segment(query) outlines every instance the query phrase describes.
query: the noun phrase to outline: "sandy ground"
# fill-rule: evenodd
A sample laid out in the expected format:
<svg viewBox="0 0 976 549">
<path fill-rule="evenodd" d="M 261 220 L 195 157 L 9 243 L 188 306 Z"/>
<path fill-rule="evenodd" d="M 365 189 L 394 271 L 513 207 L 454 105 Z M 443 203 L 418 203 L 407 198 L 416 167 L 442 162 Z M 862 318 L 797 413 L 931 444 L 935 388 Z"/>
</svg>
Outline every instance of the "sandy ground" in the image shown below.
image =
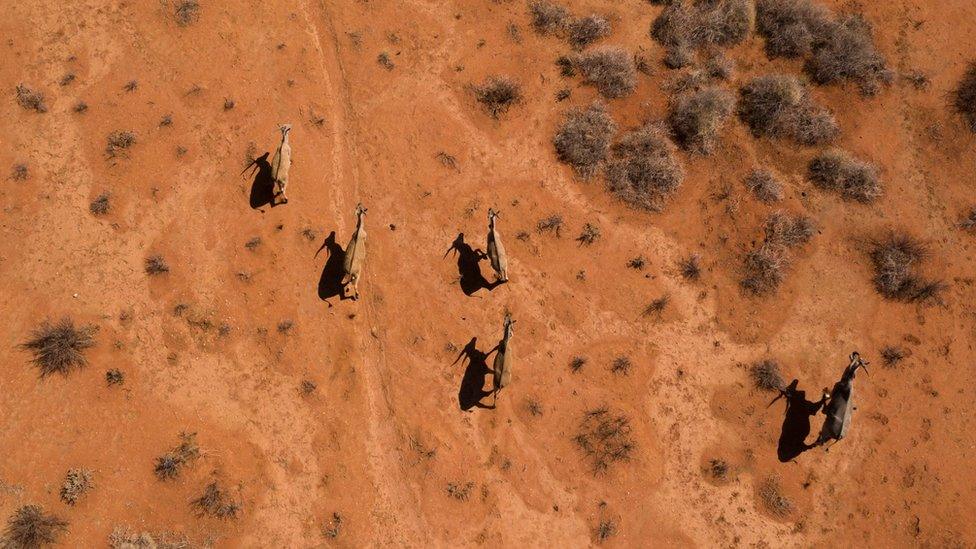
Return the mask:
<svg viewBox="0 0 976 549">
<path fill-rule="evenodd" d="M 555 159 L 550 140 L 564 110 L 591 102 L 594 91 L 561 78 L 553 60 L 569 50 L 561 40 L 534 35 L 522 1 L 204 1 L 199 22 L 179 28 L 166 2 L 71 2 L 5 2 L 0 27 L 0 168 L 27 163 L 30 179 L 0 181 L 0 306 L 5 316 L 0 361 L 0 517 L 35 502 L 71 522 L 62 546 L 104 546 L 113 527 L 184 534 L 195 544 L 226 547 L 403 546 L 582 546 L 598 543 L 598 524 L 614 524 L 607 546 L 976 546 L 973 415 L 976 238 L 954 226 L 973 198 L 974 139 L 945 105 L 976 46 L 976 8 L 967 0 L 861 3 L 893 68 L 928 73 L 933 84 L 922 92 L 901 81 L 867 100 L 848 87 L 815 88 L 814 97 L 835 111 L 843 133 L 838 145 L 880 165 L 886 192 L 873 206 L 853 204 L 813 188 L 802 175 L 814 150 L 753 138 L 738 121 L 726 128 L 712 157 L 681 155 L 688 176 L 661 214 L 637 213 L 611 198 L 598 180 L 583 183 Z M 851 435 L 828 452 L 819 447 L 781 464 L 776 452 L 785 406 L 751 387 L 747 364 L 774 357 L 813 399 L 837 378 L 854 348 L 874 363 L 856 382 L 858 406 Z M 782 289 L 759 300 L 741 293 L 738 268 L 771 208 L 753 200 L 740 182 L 755 162 L 772 166 L 790 181 L 783 208 L 813 216 L 820 230 L 797 255 Z M 646 33 L 660 6 L 628 1 L 574 3 L 573 11 L 607 13 L 616 28 L 606 43 L 643 51 L 654 67 L 631 97 L 609 102 L 614 118 L 623 129 L 665 115 L 663 51 Z M 950 284 L 941 307 L 883 301 L 872 288 L 865 242 L 891 228 L 905 229 L 931 246 L 923 271 Z M 40 380 L 21 344 L 43 319 L 66 316 L 100 327 L 86 369 Z M 465 295 L 459 283 L 458 259 L 444 255 L 460 232 L 473 247 L 482 249 L 489 206 L 501 209 L 500 225 L 511 257 L 511 283 Z M 631 460 L 596 475 L 574 440 L 585 412 L 602 406 L 629 417 L 636 448 Z M 505 310 L 516 318 L 514 384 L 499 395 L 496 409 L 469 406 L 467 391 L 492 378 L 456 359 L 467 343 L 486 353 L 499 341 Z M 293 123 L 290 204 L 251 208 L 252 180 L 241 175 L 247 153 L 274 152 L 278 123 Z M 359 302 L 331 296 L 329 250 L 349 240 L 358 201 L 368 206 L 369 254 Z M 479 110 L 468 88 L 490 74 L 509 75 L 523 84 L 524 102 L 496 122 Z M 153 460 L 178 443 L 180 431 L 196 432 L 203 455 L 172 482 L 155 479 Z M 198 517 L 189 502 L 216 478 L 243 504 L 235 521 Z M 738 66 L 734 82 L 775 70 L 799 72 L 800 62 L 768 61 L 756 38 L 728 51 Z M 59 485 L 71 466 L 94 470 L 96 487 L 72 507 L 58 500 Z M 49 113 L 27 112 L 12 99 L 21 81 L 46 92 Z M 762 504 L 758 487 L 774 478 L 794 508 L 776 517 Z M 133 130 L 138 141 L 122 158 L 106 158 L 106 136 L 114 130 Z M 675 265 L 691 253 L 701 254 L 704 270 L 699 283 L 684 282 Z M 882 367 L 879 350 L 897 343 L 911 354 L 894 368 Z M 554 213 L 566 220 L 560 237 L 536 232 L 536 222 Z M 172 271 L 149 278 L 142 263 L 151 254 L 164 255 Z M 641 316 L 645 304 L 667 293 L 672 301 L 661 319 Z M 586 222 L 600 227 L 602 237 L 590 247 L 573 240 Z M 93 217 L 87 205 L 104 191 L 111 194 L 111 213 Z M 123 387 L 105 385 L 108 368 L 125 371 Z M 343 518 L 337 538 L 322 533 L 335 512 Z M 730 464 L 724 480 L 708 472 L 713 459 Z M 632 360 L 627 375 L 609 371 L 617 356 Z M 625 267 L 638 254 L 648 259 L 644 272 Z M 578 373 L 568 367 L 574 355 L 588 358 Z M 440 152 L 456 157 L 456 170 L 437 160 Z M 569 101 L 554 100 L 564 85 L 573 88 Z M 90 106 L 83 115 L 71 111 L 80 99 Z M 387 51 L 394 68 L 376 62 Z"/>
</svg>

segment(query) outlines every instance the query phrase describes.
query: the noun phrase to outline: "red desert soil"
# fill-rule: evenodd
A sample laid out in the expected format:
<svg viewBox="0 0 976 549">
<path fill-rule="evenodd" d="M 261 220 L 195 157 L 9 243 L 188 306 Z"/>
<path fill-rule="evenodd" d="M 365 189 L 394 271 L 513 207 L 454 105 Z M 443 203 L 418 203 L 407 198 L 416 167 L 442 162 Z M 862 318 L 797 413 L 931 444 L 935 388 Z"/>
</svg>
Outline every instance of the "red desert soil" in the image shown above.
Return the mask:
<svg viewBox="0 0 976 549">
<path fill-rule="evenodd" d="M 712 156 L 679 154 L 687 177 L 661 214 L 632 210 L 605 192 L 601 178 L 583 182 L 556 159 L 551 139 L 566 109 L 590 104 L 596 92 L 560 75 L 554 59 L 571 51 L 564 41 L 532 33 L 525 3 L 518 0 L 278 2 L 203 1 L 197 22 L 178 27 L 171 2 L 5 2 L 0 27 L 0 168 L 0 305 L 5 321 L 0 356 L 0 529 L 21 505 L 36 504 L 70 522 L 60 547 L 105 546 L 114 527 L 184 535 L 194 544 L 224 547 L 433 546 L 975 546 L 972 503 L 976 497 L 973 395 L 976 354 L 976 236 L 956 226 L 974 199 L 975 136 L 951 110 L 947 98 L 976 52 L 976 7 L 968 0 L 859 2 L 892 69 L 923 71 L 932 85 L 920 91 L 900 78 L 869 99 L 849 85 L 812 88 L 812 96 L 837 114 L 840 147 L 880 165 L 886 194 L 868 206 L 814 188 L 804 177 L 806 163 L 819 149 L 753 137 L 738 119 L 727 124 Z M 776 451 L 785 405 L 753 387 L 748 365 L 772 357 L 812 400 L 837 379 L 854 349 L 873 363 L 856 381 L 857 412 L 847 439 L 781 464 Z M 664 51 L 646 32 L 662 8 L 642 0 L 573 2 L 572 12 L 608 14 L 615 30 L 603 42 L 642 52 L 652 66 L 631 96 L 607 102 L 621 129 L 666 115 Z M 923 270 L 949 284 L 939 305 L 887 301 L 875 292 L 865 242 L 891 228 L 904 229 L 930 246 Z M 779 207 L 811 216 L 819 229 L 810 243 L 796 250 L 782 288 L 767 297 L 750 297 L 739 287 L 741 258 L 762 237 L 761 220 Z M 22 345 L 43 320 L 63 317 L 100 327 L 86 368 L 41 379 Z M 459 285 L 457 258 L 445 254 L 460 232 L 474 248 L 484 248 L 487 208 L 501 209 L 499 223 L 510 257 L 510 283 L 466 296 Z M 368 254 L 360 301 L 319 298 L 330 233 L 345 247 L 359 201 L 367 206 Z M 471 340 L 484 353 L 498 343 L 506 310 L 516 319 L 514 380 L 492 409 L 462 406 L 473 383 L 492 381 L 456 357 Z M 293 124 L 289 204 L 252 209 L 244 156 L 275 152 L 280 122 Z M 630 420 L 631 456 L 596 474 L 575 440 L 586 412 L 603 407 Z M 772 71 L 801 74 L 801 61 L 767 60 L 758 36 L 726 51 L 737 64 L 731 87 Z M 479 108 L 470 89 L 492 74 L 521 82 L 523 100 L 495 121 Z M 741 182 L 757 162 L 774 168 L 787 182 L 785 202 L 770 207 L 753 199 Z M 156 480 L 154 460 L 178 444 L 181 431 L 196 432 L 201 454 L 173 481 Z M 243 507 L 235 520 L 199 517 L 190 503 L 216 478 Z M 66 470 L 92 469 L 96 486 L 71 507 L 58 498 Z M 14 89 L 21 82 L 45 93 L 46 114 L 18 106 Z M 116 130 L 132 131 L 137 142 L 117 158 L 106 157 L 106 137 Z M 684 281 L 676 265 L 694 252 L 702 256 L 701 280 Z M 779 516 L 764 503 L 771 480 L 792 506 Z M 560 237 L 535 230 L 538 221 L 555 213 L 564 219 Z M 148 277 L 143 262 L 154 253 L 164 257 L 171 271 Z M 879 353 L 894 344 L 911 356 L 886 369 Z M 587 222 L 599 227 L 602 236 L 588 247 L 574 240 Z M 88 204 L 107 191 L 112 209 L 96 217 Z M 642 315 L 647 304 L 668 293 L 663 314 Z M 107 386 L 105 371 L 123 370 L 124 385 Z M 29 166 L 26 181 L 6 175 L 20 162 Z M 610 371 L 619 357 L 630 358 L 627 372 Z M 626 267 L 639 254 L 648 262 L 642 271 Z M 338 533 L 328 531 L 335 512 L 342 518 Z M 587 359 L 578 372 L 569 367 L 576 355 Z"/>
</svg>

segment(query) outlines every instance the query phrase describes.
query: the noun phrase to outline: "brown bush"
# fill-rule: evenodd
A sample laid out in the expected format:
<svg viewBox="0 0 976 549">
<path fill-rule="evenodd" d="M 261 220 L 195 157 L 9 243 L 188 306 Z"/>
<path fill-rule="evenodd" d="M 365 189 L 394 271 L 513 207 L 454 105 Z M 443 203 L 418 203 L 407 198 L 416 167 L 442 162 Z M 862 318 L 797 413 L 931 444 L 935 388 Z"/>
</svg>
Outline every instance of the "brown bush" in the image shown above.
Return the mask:
<svg viewBox="0 0 976 549">
<path fill-rule="evenodd" d="M 67 530 L 68 522 L 53 514 L 46 514 L 40 505 L 25 505 L 18 508 L 8 520 L 4 533 L 4 546 L 13 549 L 32 549 L 55 543 L 60 535 Z"/>
<path fill-rule="evenodd" d="M 583 76 L 583 83 L 595 87 L 600 94 L 609 99 L 624 97 L 634 92 L 637 84 L 637 74 L 632 55 L 628 54 L 623 48 L 614 46 L 602 46 L 586 52 L 575 55 L 570 58 L 573 68 Z"/>
<path fill-rule="evenodd" d="M 535 0 L 530 5 L 530 13 L 532 20 L 532 25 L 536 32 L 542 35 L 561 35 L 565 33 L 570 17 L 570 13 L 565 7 L 543 0 Z"/>
<path fill-rule="evenodd" d="M 53 373 L 59 373 L 66 376 L 72 370 L 87 365 L 87 360 L 84 355 L 84 351 L 95 344 L 94 336 L 98 329 L 94 326 L 88 326 L 76 327 L 70 318 L 64 318 L 55 324 L 45 321 L 33 332 L 31 338 L 21 346 L 34 354 L 33 362 L 39 369 L 41 378 Z"/>
<path fill-rule="evenodd" d="M 755 13 L 751 0 L 713 0 L 700 2 L 684 1 L 671 2 L 652 23 L 651 36 L 663 45 L 669 47 L 685 47 L 694 49 L 704 46 L 729 46 L 742 42 L 750 33 L 754 25 Z"/>
<path fill-rule="evenodd" d="M 590 15 L 571 21 L 568 26 L 568 42 L 575 50 L 581 50 L 595 42 L 610 35 L 612 31 L 610 22 L 606 19 L 597 15 Z"/>
<path fill-rule="evenodd" d="M 738 109 L 739 117 L 750 129 L 754 136 L 759 137 L 788 138 L 805 145 L 815 145 L 832 141 L 838 135 L 839 130 L 833 115 L 827 110 L 815 104 L 810 97 L 807 89 L 796 77 L 777 74 L 755 77 L 741 88 Z"/>
<path fill-rule="evenodd" d="M 785 275 L 784 271 L 788 264 L 787 258 L 782 248 L 774 245 L 764 244 L 745 255 L 743 270 L 743 277 L 741 281 L 741 286 L 753 295 L 760 296 L 768 294 L 777 289 L 784 279 Z"/>
<path fill-rule="evenodd" d="M 769 215 L 764 225 L 765 241 L 770 244 L 790 248 L 807 243 L 812 237 L 816 230 L 813 221 L 809 217 L 777 211 Z"/>
<path fill-rule="evenodd" d="M 976 61 L 971 61 L 968 66 L 967 69 L 952 95 L 952 103 L 955 110 L 965 121 L 971 131 L 976 132 Z"/>
<path fill-rule="evenodd" d="M 502 114 L 506 112 L 513 106 L 521 101 L 522 96 L 520 85 L 508 77 L 491 76 L 482 84 L 473 88 L 476 100 L 480 103 L 487 114 L 496 119 Z"/>
<path fill-rule="evenodd" d="M 649 124 L 627 134 L 612 146 L 612 157 L 607 166 L 608 189 L 616 196 L 632 206 L 652 211 L 660 211 L 663 207 L 664 201 L 678 189 L 683 178 L 683 169 L 675 157 L 674 146 L 667 137 L 666 133 L 659 125 Z"/>
<path fill-rule="evenodd" d="M 765 391 L 778 391 L 784 388 L 786 385 L 781 373 L 778 363 L 775 360 L 767 359 L 751 365 L 750 374 L 756 388 Z"/>
<path fill-rule="evenodd" d="M 917 273 L 917 265 L 927 257 L 927 251 L 923 244 L 904 233 L 892 232 L 885 237 L 871 242 L 870 257 L 875 271 L 874 282 L 877 291 L 886 298 L 906 302 L 937 302 L 946 286 L 939 280 L 926 280 Z"/>
<path fill-rule="evenodd" d="M 838 193 L 842 198 L 863 203 L 871 203 L 883 193 L 879 180 L 877 170 L 873 165 L 855 158 L 843 151 L 831 150 L 822 153 L 813 158 L 808 165 L 808 177 L 817 188 Z"/>
<path fill-rule="evenodd" d="M 604 161 L 609 150 L 612 136 L 616 131 L 616 126 L 605 105 L 599 102 L 595 102 L 585 109 L 576 109 L 569 111 L 554 138 L 554 144 L 559 160 L 570 165 L 581 177 L 590 178 Z"/>
<path fill-rule="evenodd" d="M 668 120 L 677 143 L 684 149 L 701 154 L 708 154 L 713 150 L 720 131 L 732 113 L 735 101 L 731 93 L 721 88 L 711 87 L 699 91 L 682 94 L 672 104 Z"/>
<path fill-rule="evenodd" d="M 48 109 L 44 101 L 44 97 L 43 93 L 30 88 L 23 84 L 18 84 L 15 89 L 17 103 L 23 108 L 27 110 L 32 110 L 39 113 L 46 113 Z"/>
<path fill-rule="evenodd" d="M 746 187 L 750 190 L 757 199 L 765 203 L 770 203 L 782 200 L 784 195 L 782 183 L 778 180 L 772 172 L 764 169 L 755 169 L 746 177 L 745 182 Z"/>
<path fill-rule="evenodd" d="M 636 447 L 629 420 L 626 416 L 613 414 L 606 408 L 598 408 L 585 413 L 579 427 L 578 433 L 574 439 L 586 458 L 590 463 L 593 473 L 598 474 L 607 471 L 615 463 L 628 461 Z"/>
</svg>

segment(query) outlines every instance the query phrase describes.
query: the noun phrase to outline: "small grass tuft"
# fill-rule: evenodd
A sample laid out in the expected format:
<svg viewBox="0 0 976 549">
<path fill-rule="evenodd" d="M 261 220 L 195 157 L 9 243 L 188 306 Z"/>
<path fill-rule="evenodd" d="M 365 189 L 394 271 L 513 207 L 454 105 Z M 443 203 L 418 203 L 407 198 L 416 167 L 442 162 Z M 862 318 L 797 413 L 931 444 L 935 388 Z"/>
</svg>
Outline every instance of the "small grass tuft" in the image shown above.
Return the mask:
<svg viewBox="0 0 976 549">
<path fill-rule="evenodd" d="M 157 458 L 154 468 L 154 472 L 159 480 L 171 480 L 177 478 L 184 467 L 198 457 L 200 452 L 199 447 L 196 442 L 196 433 L 190 433 L 184 432 L 180 434 L 181 441 L 180 444 L 170 451 Z"/>
<path fill-rule="evenodd" d="M 200 515 L 206 515 L 217 518 L 224 519 L 233 519 L 237 517 L 241 509 L 241 504 L 232 500 L 226 490 L 221 487 L 218 481 L 214 480 L 207 485 L 202 496 L 190 502 Z"/>
<path fill-rule="evenodd" d="M 13 166 L 11 175 L 11 179 L 15 181 L 24 181 L 28 179 L 30 175 L 29 169 L 27 165 L 23 163 L 18 163 Z"/>
<path fill-rule="evenodd" d="M 472 87 L 476 99 L 481 105 L 483 110 L 493 118 L 498 119 L 500 115 L 505 113 L 513 106 L 519 103 L 522 99 L 521 87 L 518 83 L 508 77 L 500 76 L 489 76 L 483 84 Z"/>
<path fill-rule="evenodd" d="M 92 471 L 85 469 L 73 468 L 68 471 L 60 490 L 60 499 L 65 503 L 69 505 L 75 505 L 81 496 L 94 487 Z"/>
<path fill-rule="evenodd" d="M 107 192 L 103 192 L 92 201 L 89 206 L 89 210 L 92 215 L 105 215 L 111 210 L 110 198 L 110 194 Z"/>
<path fill-rule="evenodd" d="M 894 346 L 886 346 L 881 350 L 880 354 L 883 360 L 883 365 L 887 368 L 894 368 L 899 362 L 905 358 L 905 352 L 900 347 Z"/>
<path fill-rule="evenodd" d="M 338 512 L 333 512 L 330 520 L 323 525 L 323 535 L 331 539 L 334 539 L 338 537 L 340 533 L 343 520 L 341 516 Z"/>
<path fill-rule="evenodd" d="M 186 27 L 195 22 L 199 19 L 200 5 L 198 0 L 177 0 L 175 8 L 175 19 L 178 25 L 182 27 Z"/>
<path fill-rule="evenodd" d="M 580 234 L 575 240 L 582 245 L 591 245 L 599 239 L 601 235 L 600 229 L 596 226 L 586 222 Z"/>
<path fill-rule="evenodd" d="M 586 365 L 587 361 L 586 357 L 578 356 L 574 356 L 570 362 L 570 368 L 572 373 L 577 373 Z"/>
<path fill-rule="evenodd" d="M 629 268 L 640 271 L 644 269 L 646 265 L 646 259 L 640 255 L 628 261 L 627 266 Z"/>
<path fill-rule="evenodd" d="M 107 137 L 106 154 L 110 159 L 124 154 L 130 147 L 136 143 L 136 137 L 134 133 L 130 131 L 124 131 L 118 130 L 113 132 Z"/>
<path fill-rule="evenodd" d="M 976 61 L 971 61 L 951 97 L 953 107 L 957 114 L 963 117 L 964 121 L 971 131 L 976 132 Z"/>
<path fill-rule="evenodd" d="M 16 85 L 16 99 L 18 104 L 23 108 L 27 110 L 32 110 L 39 113 L 46 113 L 48 109 L 44 101 L 44 97 L 43 93 L 30 88 L 23 84 Z"/>
<path fill-rule="evenodd" d="M 610 371 L 615 374 L 619 374 L 628 375 L 633 365 L 629 357 L 621 356 L 616 358 L 612 361 Z"/>
<path fill-rule="evenodd" d="M 671 298 L 670 294 L 665 294 L 655 299 L 645 307 L 642 314 L 646 317 L 653 316 L 660 319 L 670 302 Z"/>
<path fill-rule="evenodd" d="M 153 255 L 146 258 L 144 268 L 146 274 L 153 276 L 168 273 L 170 269 L 164 258 L 160 255 Z"/>
<path fill-rule="evenodd" d="M 964 216 L 962 220 L 959 225 L 962 229 L 971 231 L 976 229 L 976 206 L 972 206 L 969 210 Z"/>
<path fill-rule="evenodd" d="M 561 215 L 553 214 L 538 221 L 536 229 L 540 233 L 549 233 L 553 234 L 557 237 L 561 237 L 561 229 L 563 225 L 563 219 Z"/>
<path fill-rule="evenodd" d="M 469 499 L 471 490 L 474 488 L 474 483 L 469 481 L 462 484 L 452 482 L 448 483 L 446 490 L 449 495 L 456 500 L 463 502 Z"/>
<path fill-rule="evenodd" d="M 53 373 L 59 373 L 66 376 L 72 370 L 87 365 L 87 360 L 84 355 L 85 350 L 94 346 L 95 342 L 94 337 L 97 330 L 96 326 L 86 326 L 76 327 L 70 318 L 64 318 L 55 324 L 45 321 L 33 331 L 31 337 L 22 347 L 34 354 L 32 361 L 38 368 L 42 378 Z"/>
<path fill-rule="evenodd" d="M 701 274 L 700 256 L 697 254 L 692 254 L 692 255 L 682 260 L 678 264 L 679 272 L 684 279 L 688 281 L 699 281 Z"/>
<path fill-rule="evenodd" d="M 106 371 L 105 377 L 107 385 L 111 386 L 116 385 L 120 385 L 124 384 L 125 378 L 124 374 L 120 369 L 114 368 Z"/>
<path fill-rule="evenodd" d="M 794 509 L 794 505 L 790 499 L 783 495 L 778 480 L 774 477 L 768 477 L 759 485 L 759 497 L 762 504 L 768 512 L 777 517 L 783 518 L 789 516 Z"/>
<path fill-rule="evenodd" d="M 385 70 L 391 71 L 396 67 L 392 60 L 389 53 L 384 51 L 377 55 L 377 61 Z"/>
</svg>

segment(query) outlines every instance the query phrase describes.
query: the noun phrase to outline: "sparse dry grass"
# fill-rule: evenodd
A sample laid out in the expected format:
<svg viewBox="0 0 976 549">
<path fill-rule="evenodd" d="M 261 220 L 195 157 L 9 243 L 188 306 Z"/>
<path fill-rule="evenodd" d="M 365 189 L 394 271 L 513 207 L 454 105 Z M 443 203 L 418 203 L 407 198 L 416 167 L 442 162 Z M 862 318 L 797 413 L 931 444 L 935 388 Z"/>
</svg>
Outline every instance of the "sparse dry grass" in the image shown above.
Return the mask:
<svg viewBox="0 0 976 549">
<path fill-rule="evenodd" d="M 660 319 L 670 302 L 671 298 L 670 294 L 667 293 L 651 301 L 644 309 L 642 314 L 646 317 L 652 316 Z"/>
<path fill-rule="evenodd" d="M 599 474 L 608 471 L 611 466 L 617 463 L 629 461 L 637 445 L 632 436 L 632 429 L 628 416 L 611 413 L 607 408 L 603 407 L 586 412 L 581 420 L 577 434 L 574 440 L 583 453 L 584 457 L 590 464 L 593 474 Z"/>
<path fill-rule="evenodd" d="M 674 193 L 680 186 L 684 173 L 674 153 L 674 146 L 668 138 L 666 132 L 660 125 L 649 124 L 627 134 L 612 146 L 612 156 L 607 166 L 607 177 L 609 190 L 617 197 L 634 207 L 654 211 L 660 211 L 668 197 Z"/>
<path fill-rule="evenodd" d="M 529 10 L 532 21 L 532 25 L 536 32 L 542 35 L 554 35 L 559 36 L 564 35 L 571 17 L 569 12 L 565 7 L 543 0 L 536 0 L 531 3 Z"/>
<path fill-rule="evenodd" d="M 786 385 L 777 362 L 771 359 L 766 359 L 752 365 L 750 369 L 750 375 L 756 388 L 765 391 L 778 391 L 785 387 Z"/>
<path fill-rule="evenodd" d="M 536 228 L 538 233 L 552 233 L 557 237 L 561 237 L 561 229 L 563 225 L 563 219 L 561 215 L 557 214 L 553 214 L 545 218 L 539 220 Z"/>
<path fill-rule="evenodd" d="M 632 368 L 633 364 L 629 357 L 623 356 L 619 356 L 612 361 L 610 371 L 615 374 L 619 374 L 628 375 Z"/>
<path fill-rule="evenodd" d="M 900 347 L 888 345 L 883 348 L 880 353 L 883 360 L 883 365 L 887 368 L 894 368 L 899 362 L 905 358 L 905 352 Z"/>
<path fill-rule="evenodd" d="M 33 331 L 31 337 L 22 347 L 34 354 L 32 362 L 39 368 L 41 378 L 54 373 L 66 375 L 74 369 L 87 365 L 87 360 L 84 355 L 85 350 L 94 346 L 95 342 L 94 336 L 97 331 L 96 326 L 84 326 L 76 327 L 71 318 L 63 318 L 55 324 L 45 321 Z"/>
<path fill-rule="evenodd" d="M 585 52 L 575 55 L 570 58 L 573 68 L 581 74 L 584 84 L 593 86 L 605 98 L 612 99 L 624 97 L 633 93 L 637 84 L 637 74 L 632 55 L 628 54 L 623 48 L 616 46 L 601 46 Z"/>
<path fill-rule="evenodd" d="M 808 89 L 796 77 L 779 74 L 771 74 L 754 78 L 741 88 L 738 112 L 740 118 L 756 137 L 787 138 L 804 145 L 813 145 L 826 143 L 835 139 L 840 132 L 833 115 L 827 110 L 815 104 L 809 95 Z"/>
<path fill-rule="evenodd" d="M 5 548 L 18 549 L 32 549 L 55 543 L 60 535 L 67 531 L 68 522 L 53 514 L 46 514 L 40 505 L 25 505 L 18 508 L 8 519 L 3 538 L 0 540 Z"/>
<path fill-rule="evenodd" d="M 586 357 L 578 356 L 574 356 L 570 362 L 570 368 L 573 373 L 577 373 L 586 365 L 587 361 Z"/>
<path fill-rule="evenodd" d="M 174 15 L 176 21 L 179 26 L 184 27 L 196 22 L 199 18 L 200 6 L 198 0 L 176 0 Z"/>
<path fill-rule="evenodd" d="M 89 206 L 89 210 L 92 215 L 106 215 L 110 210 L 111 205 L 110 202 L 110 196 L 108 192 L 103 192 L 92 201 Z"/>
<path fill-rule="evenodd" d="M 522 95 L 520 85 L 510 78 L 502 76 L 490 76 L 484 83 L 472 88 L 476 99 L 488 115 L 496 119 L 522 100 Z"/>
<path fill-rule="evenodd" d="M 571 166 L 581 178 L 590 178 L 605 160 L 610 147 L 611 139 L 617 128 L 605 105 L 599 102 L 595 102 L 585 109 L 573 109 L 568 112 L 553 141 L 559 160 Z"/>
<path fill-rule="evenodd" d="M 976 229 L 976 206 L 972 206 L 964 215 L 962 220 L 959 225 L 962 229 L 971 231 Z"/>
<path fill-rule="evenodd" d="M 112 368 L 114 369 L 107 370 L 105 376 L 107 385 L 111 386 L 124 384 L 125 378 L 124 373 L 120 370 L 116 368 Z"/>
<path fill-rule="evenodd" d="M 147 257 L 145 261 L 144 268 L 146 274 L 153 276 L 168 273 L 170 269 L 164 258 L 159 254 Z"/>
<path fill-rule="evenodd" d="M 879 180 L 877 168 L 873 165 L 855 158 L 848 153 L 838 150 L 829 150 L 819 154 L 811 160 L 808 166 L 808 178 L 817 188 L 838 193 L 843 199 L 864 203 L 870 203 L 882 195 L 882 188 Z"/>
<path fill-rule="evenodd" d="M 109 158 L 113 158 L 124 155 L 129 148 L 136 143 L 136 137 L 134 133 L 130 131 L 117 130 L 113 132 L 107 137 L 106 154 Z"/>
<path fill-rule="evenodd" d="M 29 178 L 30 174 L 29 169 L 27 165 L 23 163 L 18 163 L 13 166 L 10 178 L 15 181 L 25 181 Z"/>
<path fill-rule="evenodd" d="M 582 245 L 591 245 L 599 239 L 601 235 L 600 229 L 596 226 L 586 222 L 580 234 L 575 240 Z"/>
<path fill-rule="evenodd" d="M 697 254 L 693 254 L 678 263 L 678 268 L 681 275 L 685 280 L 693 282 L 699 280 L 701 275 L 700 256 Z"/>
<path fill-rule="evenodd" d="M 928 303 L 938 302 L 946 286 L 942 281 L 925 279 L 917 273 L 917 266 L 927 257 L 927 251 L 924 245 L 905 233 L 891 232 L 886 237 L 871 242 L 870 257 L 875 271 L 874 282 L 877 291 L 886 298 L 899 301 Z"/>
<path fill-rule="evenodd" d="M 237 517 L 241 510 L 241 504 L 233 500 L 224 488 L 221 487 L 218 481 L 214 480 L 207 485 L 202 495 L 190 503 L 197 511 L 200 514 L 222 519 L 233 519 Z"/>
<path fill-rule="evenodd" d="M 778 479 L 774 477 L 768 477 L 760 484 L 758 492 L 759 499 L 766 510 L 774 516 L 782 518 L 789 516 L 794 511 L 794 505 L 791 500 L 782 493 Z"/>
<path fill-rule="evenodd" d="M 971 61 L 956 88 L 952 94 L 952 104 L 956 113 L 963 117 L 964 121 L 971 131 L 976 132 L 976 61 Z"/>
<path fill-rule="evenodd" d="M 180 434 L 181 443 L 170 451 L 157 458 L 154 468 L 154 472 L 159 480 L 171 480 L 177 478 L 183 468 L 197 458 L 201 453 L 196 441 L 196 433 L 186 432 Z"/>
<path fill-rule="evenodd" d="M 712 87 L 680 95 L 672 104 L 668 120 L 677 144 L 688 151 L 707 155 L 714 149 L 719 133 L 734 110 L 735 100 L 731 93 L 719 87 Z"/>
<path fill-rule="evenodd" d="M 650 35 L 669 50 L 680 49 L 692 50 L 707 46 L 728 47 L 739 43 L 749 36 L 754 24 L 755 14 L 751 0 L 712 0 L 699 2 L 683 1 L 670 2 L 653 23 Z"/>
</svg>

